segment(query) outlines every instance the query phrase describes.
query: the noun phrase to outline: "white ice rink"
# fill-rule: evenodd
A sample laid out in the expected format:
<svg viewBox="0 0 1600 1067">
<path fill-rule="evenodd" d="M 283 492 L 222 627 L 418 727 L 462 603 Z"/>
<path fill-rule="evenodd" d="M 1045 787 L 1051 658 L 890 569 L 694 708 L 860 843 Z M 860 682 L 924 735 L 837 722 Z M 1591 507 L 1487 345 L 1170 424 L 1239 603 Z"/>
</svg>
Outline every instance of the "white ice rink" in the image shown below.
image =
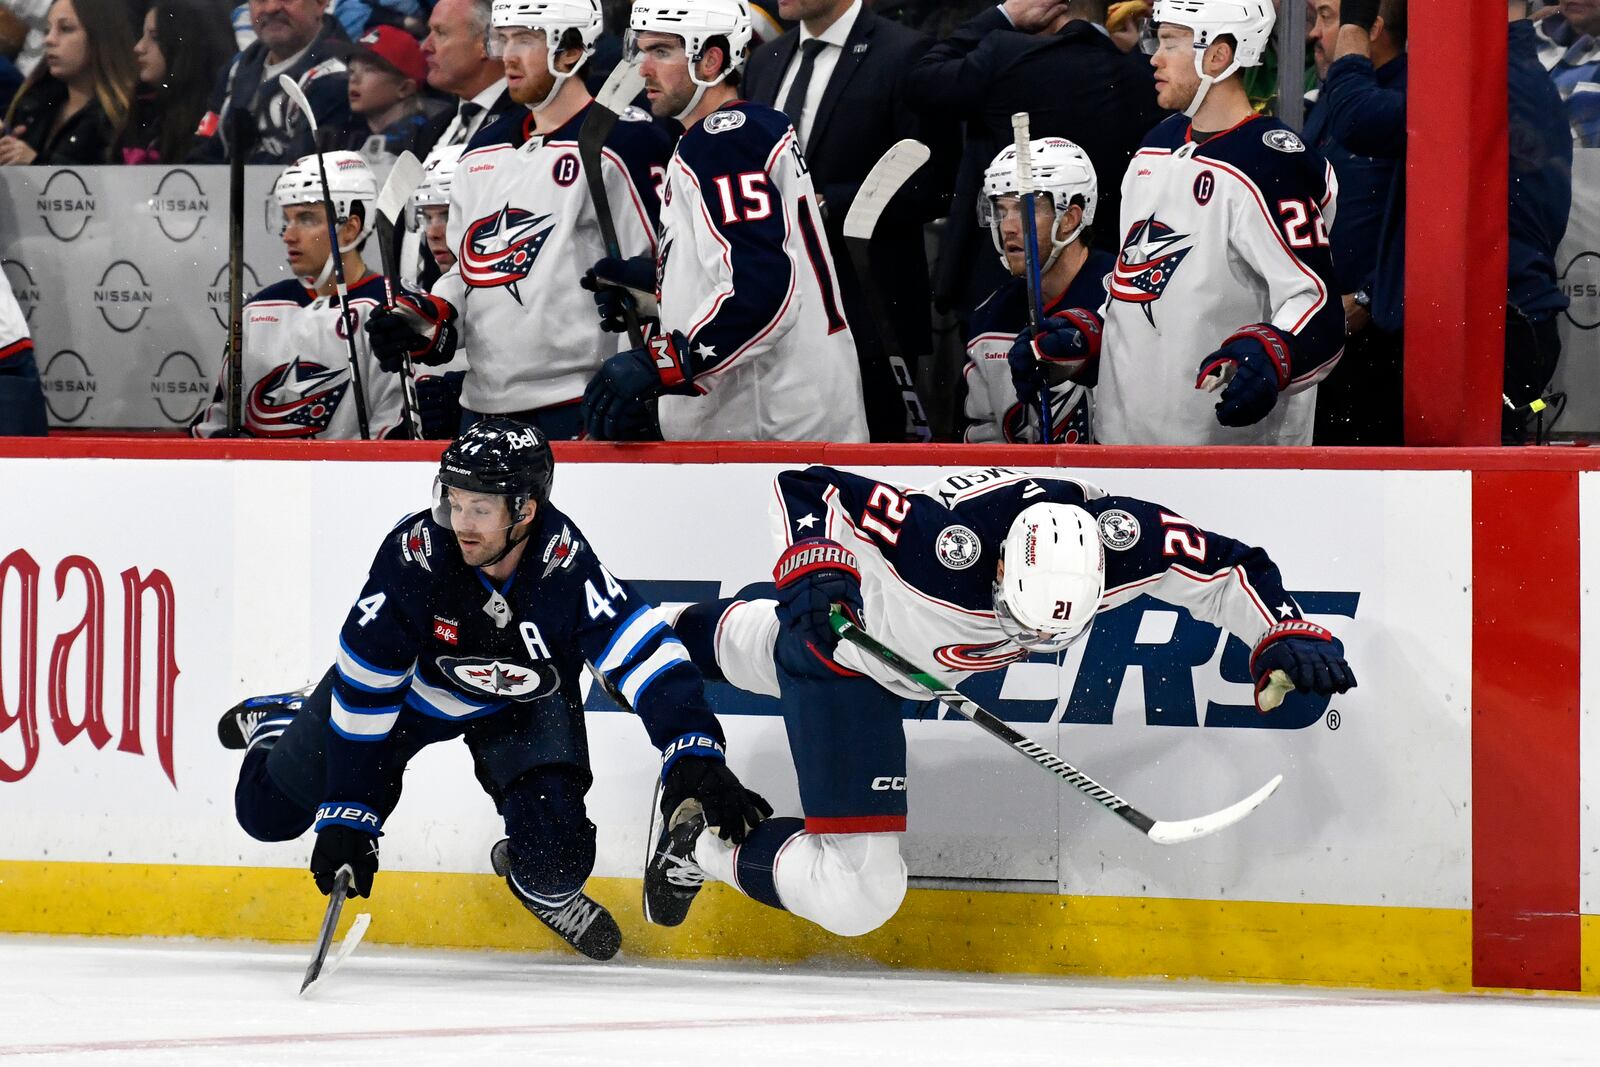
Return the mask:
<svg viewBox="0 0 1600 1067">
<path fill-rule="evenodd" d="M 601 965 L 507 954 L 415 952 L 366 945 L 309 1001 L 295 996 L 308 954 L 298 947 L 0 937 L 0 1060 L 22 1063 L 170 1064 L 483 1064 L 488 1063 L 689 1065 L 820 1064 L 1289 1065 L 1600 1064 L 1600 1004 L 1571 998 L 1413 995 L 1239 985 L 1089 983 L 1080 981 L 932 976 L 883 971 L 838 973 L 725 966 Z"/>
</svg>

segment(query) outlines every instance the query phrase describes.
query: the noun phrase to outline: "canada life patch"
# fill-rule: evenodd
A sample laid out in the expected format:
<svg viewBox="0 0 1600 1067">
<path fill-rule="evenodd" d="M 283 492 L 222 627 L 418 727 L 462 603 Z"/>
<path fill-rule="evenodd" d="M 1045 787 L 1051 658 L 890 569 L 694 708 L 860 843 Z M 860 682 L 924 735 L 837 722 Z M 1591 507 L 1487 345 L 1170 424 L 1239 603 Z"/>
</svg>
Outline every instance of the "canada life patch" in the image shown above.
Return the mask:
<svg viewBox="0 0 1600 1067">
<path fill-rule="evenodd" d="M 976 533 L 964 525 L 952 525 L 941 531 L 936 540 L 935 547 L 936 556 L 945 567 L 952 570 L 964 570 L 974 565 L 981 554 L 981 543 Z"/>
<path fill-rule="evenodd" d="M 1125 551 L 1137 543 L 1141 534 L 1140 526 L 1136 518 L 1125 510 L 1111 509 L 1098 516 L 1097 525 L 1100 539 L 1106 547 L 1116 551 Z"/>
<path fill-rule="evenodd" d="M 435 616 L 433 620 L 433 634 L 438 640 L 451 645 L 458 645 L 459 633 L 459 621 Z"/>
</svg>

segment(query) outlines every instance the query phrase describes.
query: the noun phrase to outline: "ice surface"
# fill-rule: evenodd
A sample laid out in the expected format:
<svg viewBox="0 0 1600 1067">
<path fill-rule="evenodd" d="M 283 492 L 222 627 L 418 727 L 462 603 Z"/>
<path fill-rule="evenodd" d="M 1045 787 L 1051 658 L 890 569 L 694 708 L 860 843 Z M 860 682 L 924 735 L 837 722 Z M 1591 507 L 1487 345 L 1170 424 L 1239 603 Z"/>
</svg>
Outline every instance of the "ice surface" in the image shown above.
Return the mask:
<svg viewBox="0 0 1600 1067">
<path fill-rule="evenodd" d="M 1256 1065 L 1594 1064 L 1600 1056 L 1600 1002 L 1557 997 L 1415 995 L 1243 985 L 1116 983 L 879 971 L 826 972 L 777 967 L 601 964 L 542 956 L 400 950 L 365 944 L 311 1001 L 295 996 L 310 950 L 306 947 L 0 937 L 0 1060 L 20 1063 L 173 1064 L 478 1064 L 491 1063 L 684 1065 L 734 1067 L 750 1064 L 849 1064 Z"/>
</svg>

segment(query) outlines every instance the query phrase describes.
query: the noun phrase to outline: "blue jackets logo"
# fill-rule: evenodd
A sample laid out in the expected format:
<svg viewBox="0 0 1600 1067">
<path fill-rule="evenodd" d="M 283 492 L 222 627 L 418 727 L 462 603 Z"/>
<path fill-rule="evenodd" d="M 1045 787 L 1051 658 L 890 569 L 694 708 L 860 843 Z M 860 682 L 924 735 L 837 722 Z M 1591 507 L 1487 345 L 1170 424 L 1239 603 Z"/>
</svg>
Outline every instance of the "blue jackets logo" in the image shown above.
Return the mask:
<svg viewBox="0 0 1600 1067">
<path fill-rule="evenodd" d="M 524 209 L 510 207 L 508 203 L 498 211 L 469 223 L 462 241 L 459 267 L 463 279 L 468 286 L 477 288 L 506 287 L 513 298 L 521 305 L 518 283 L 527 278 L 539 253 L 554 227 L 550 214 L 536 215 Z"/>
</svg>

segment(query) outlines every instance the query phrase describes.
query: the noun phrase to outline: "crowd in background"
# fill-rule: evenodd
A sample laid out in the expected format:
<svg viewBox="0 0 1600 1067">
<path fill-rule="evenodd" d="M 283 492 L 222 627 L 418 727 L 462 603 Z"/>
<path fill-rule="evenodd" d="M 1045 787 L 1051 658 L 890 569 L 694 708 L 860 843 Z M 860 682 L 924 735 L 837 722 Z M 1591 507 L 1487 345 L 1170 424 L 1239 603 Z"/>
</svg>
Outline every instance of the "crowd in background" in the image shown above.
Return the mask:
<svg viewBox="0 0 1600 1067">
<path fill-rule="evenodd" d="M 255 116 L 248 161 L 284 165 L 313 148 L 308 131 L 275 96 L 275 74 L 299 78 L 318 115 L 322 148 L 359 150 L 375 163 L 409 150 L 422 159 L 438 144 L 462 143 L 495 109 L 505 106 L 502 71 L 478 46 L 489 26 L 486 0 L 253 0 L 234 9 L 221 0 L 5 0 L 0 5 L 0 165 L 168 164 L 227 160 L 225 110 L 243 108 Z M 874 23 L 893 24 L 873 58 L 875 101 L 894 121 L 874 122 L 859 113 L 837 121 L 847 140 L 828 146 L 795 117 L 824 204 L 846 204 L 873 161 L 897 138 L 914 135 L 933 148 L 933 160 L 872 249 L 902 349 L 913 357 L 937 358 L 940 322 L 963 325 L 1006 277 L 973 210 L 989 160 L 1011 140 L 1010 115 L 1029 111 L 1033 137 L 1065 136 L 1085 150 L 1099 179 L 1099 223 L 1088 232 L 1093 248 L 1113 253 L 1120 247 L 1118 192 L 1126 165 L 1146 133 L 1162 120 L 1149 62 L 1136 45 L 1150 6 L 1142 0 L 881 1 L 867 4 Z M 1328 444 L 1401 444 L 1404 259 L 1407 0 L 1383 0 L 1370 32 L 1340 24 L 1340 0 L 1307 0 L 1306 140 L 1332 163 L 1340 184 L 1332 242 L 1347 331 L 1346 355 L 1320 389 L 1316 441 Z M 1506 440 L 1526 440 L 1560 354 L 1555 319 L 1566 306 L 1553 261 L 1570 209 L 1572 146 L 1600 146 L 1600 0 L 1510 1 L 1510 261 L 1507 297 Z M 792 66 L 760 62 L 759 45 L 850 0 L 781 0 L 760 12 L 746 94 L 789 112 Z M 605 37 L 583 75 L 596 87 L 619 58 L 628 5 L 610 0 Z M 918 378 L 943 384 L 947 395 L 928 398 L 942 432 L 960 438 L 960 376 L 929 374 Z M 1270 111 L 1279 77 L 1275 50 L 1246 74 L 1251 99 Z M 866 314 L 846 288 L 851 328 Z"/>
</svg>

